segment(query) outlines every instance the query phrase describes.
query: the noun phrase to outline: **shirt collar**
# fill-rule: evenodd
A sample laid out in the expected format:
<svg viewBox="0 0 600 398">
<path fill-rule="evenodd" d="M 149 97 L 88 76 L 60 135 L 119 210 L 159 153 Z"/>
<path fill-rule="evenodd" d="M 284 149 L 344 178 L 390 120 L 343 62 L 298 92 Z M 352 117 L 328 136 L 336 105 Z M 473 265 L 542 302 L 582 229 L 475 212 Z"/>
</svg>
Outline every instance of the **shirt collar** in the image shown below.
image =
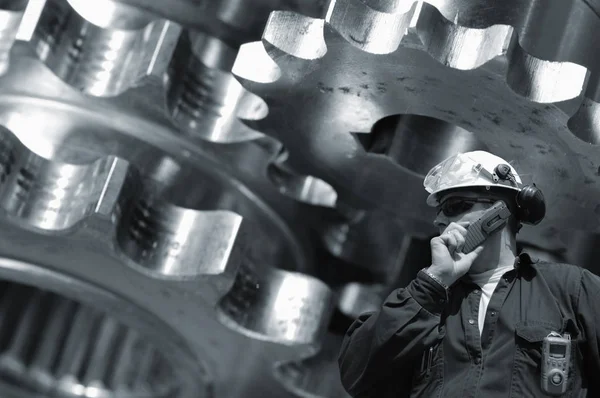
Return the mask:
<svg viewBox="0 0 600 398">
<path fill-rule="evenodd" d="M 515 270 L 519 270 L 522 266 L 524 269 L 529 266 L 535 262 L 528 253 L 523 252 L 516 256 L 513 265 Z M 460 278 L 460 280 L 469 283 L 475 283 L 471 279 L 469 273 L 467 273 Z M 511 281 L 514 274 L 513 272 L 507 273 L 507 276 Z"/>
</svg>

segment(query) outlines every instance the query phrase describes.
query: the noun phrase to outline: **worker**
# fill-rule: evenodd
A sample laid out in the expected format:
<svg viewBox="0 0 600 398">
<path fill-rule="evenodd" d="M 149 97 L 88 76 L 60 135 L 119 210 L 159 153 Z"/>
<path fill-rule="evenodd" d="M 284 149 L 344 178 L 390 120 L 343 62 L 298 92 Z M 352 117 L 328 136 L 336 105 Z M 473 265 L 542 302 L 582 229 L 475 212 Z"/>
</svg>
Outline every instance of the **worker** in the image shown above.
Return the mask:
<svg viewBox="0 0 600 398">
<path fill-rule="evenodd" d="M 516 235 L 523 223 L 537 225 L 545 215 L 544 196 L 535 185 L 524 186 L 515 169 L 506 161 L 485 151 L 474 151 L 455 155 L 434 167 L 425 178 L 424 185 L 429 194 L 427 203 L 438 208 L 435 223 L 441 234 L 431 240 L 431 265 L 421 270 L 407 287 L 393 290 L 378 311 L 361 314 L 346 332 L 338 360 L 342 384 L 352 397 L 393 398 L 405 397 L 482 398 L 511 397 L 600 397 L 600 278 L 588 271 L 577 266 L 533 260 L 528 254 L 516 254 Z"/>
</svg>

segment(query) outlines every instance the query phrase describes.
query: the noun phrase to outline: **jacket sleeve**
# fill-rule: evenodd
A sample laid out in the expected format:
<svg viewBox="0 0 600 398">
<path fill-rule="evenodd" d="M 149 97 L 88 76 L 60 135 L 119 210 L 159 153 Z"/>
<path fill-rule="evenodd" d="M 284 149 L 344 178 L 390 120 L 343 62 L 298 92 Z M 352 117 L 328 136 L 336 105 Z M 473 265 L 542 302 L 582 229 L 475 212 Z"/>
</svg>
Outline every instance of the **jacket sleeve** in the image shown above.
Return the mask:
<svg viewBox="0 0 600 398">
<path fill-rule="evenodd" d="M 393 379 L 392 383 L 397 385 L 396 396 L 409 395 L 414 362 L 420 363 L 421 357 L 426 348 L 434 344 L 437 339 L 442 310 L 446 307 L 448 299 L 446 290 L 421 270 L 415 279 L 406 288 L 396 289 L 387 298 L 379 311 L 360 315 L 346 332 L 338 360 L 342 384 L 352 396 L 381 396 L 381 394 L 372 395 L 383 388 L 381 384 L 388 385 L 388 379 Z"/>
<path fill-rule="evenodd" d="M 583 359 L 585 372 L 585 378 L 588 382 L 588 397 L 596 397 L 600 396 L 600 380 L 597 378 L 600 373 L 600 278 L 587 270 L 583 270 L 577 300 L 577 320 L 578 326 L 583 334 L 582 338 L 584 346 L 581 351 L 584 355 Z"/>
</svg>

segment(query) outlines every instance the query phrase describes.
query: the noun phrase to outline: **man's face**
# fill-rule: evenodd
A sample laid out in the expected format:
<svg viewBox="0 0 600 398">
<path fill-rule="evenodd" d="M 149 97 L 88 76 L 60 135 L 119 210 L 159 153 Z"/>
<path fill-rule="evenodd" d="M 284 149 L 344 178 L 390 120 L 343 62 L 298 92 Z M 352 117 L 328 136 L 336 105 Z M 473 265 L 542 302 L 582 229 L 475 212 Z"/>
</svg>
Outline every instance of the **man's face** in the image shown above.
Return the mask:
<svg viewBox="0 0 600 398">
<path fill-rule="evenodd" d="M 455 192 L 444 196 L 440 200 L 440 204 L 437 208 L 437 215 L 434 221 L 434 225 L 439 229 L 440 236 L 443 233 L 450 223 L 469 222 L 471 223 L 477 220 L 488 208 L 492 206 L 495 200 L 487 197 L 483 198 L 478 194 L 470 192 Z"/>
</svg>

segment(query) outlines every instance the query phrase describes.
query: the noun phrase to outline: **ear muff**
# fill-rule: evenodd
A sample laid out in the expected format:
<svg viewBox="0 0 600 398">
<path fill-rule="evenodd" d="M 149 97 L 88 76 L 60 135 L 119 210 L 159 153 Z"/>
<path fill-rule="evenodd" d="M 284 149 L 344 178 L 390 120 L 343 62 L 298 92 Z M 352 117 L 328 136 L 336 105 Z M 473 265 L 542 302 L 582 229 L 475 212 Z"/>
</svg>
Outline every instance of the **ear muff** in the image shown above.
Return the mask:
<svg viewBox="0 0 600 398">
<path fill-rule="evenodd" d="M 542 192 L 535 184 L 523 186 L 516 196 L 515 200 L 517 207 L 517 212 L 516 216 L 519 221 L 526 224 L 536 225 L 540 223 L 544 217 L 546 212 L 546 206 L 544 197 Z M 508 165 L 498 165 L 494 171 L 499 178 L 505 180 L 516 181 Z"/>
<path fill-rule="evenodd" d="M 545 200 L 542 191 L 534 185 L 528 185 L 523 187 L 516 196 L 517 212 L 517 218 L 522 222 L 527 224 L 536 225 L 541 222 L 545 215 L 546 209 Z"/>
</svg>

